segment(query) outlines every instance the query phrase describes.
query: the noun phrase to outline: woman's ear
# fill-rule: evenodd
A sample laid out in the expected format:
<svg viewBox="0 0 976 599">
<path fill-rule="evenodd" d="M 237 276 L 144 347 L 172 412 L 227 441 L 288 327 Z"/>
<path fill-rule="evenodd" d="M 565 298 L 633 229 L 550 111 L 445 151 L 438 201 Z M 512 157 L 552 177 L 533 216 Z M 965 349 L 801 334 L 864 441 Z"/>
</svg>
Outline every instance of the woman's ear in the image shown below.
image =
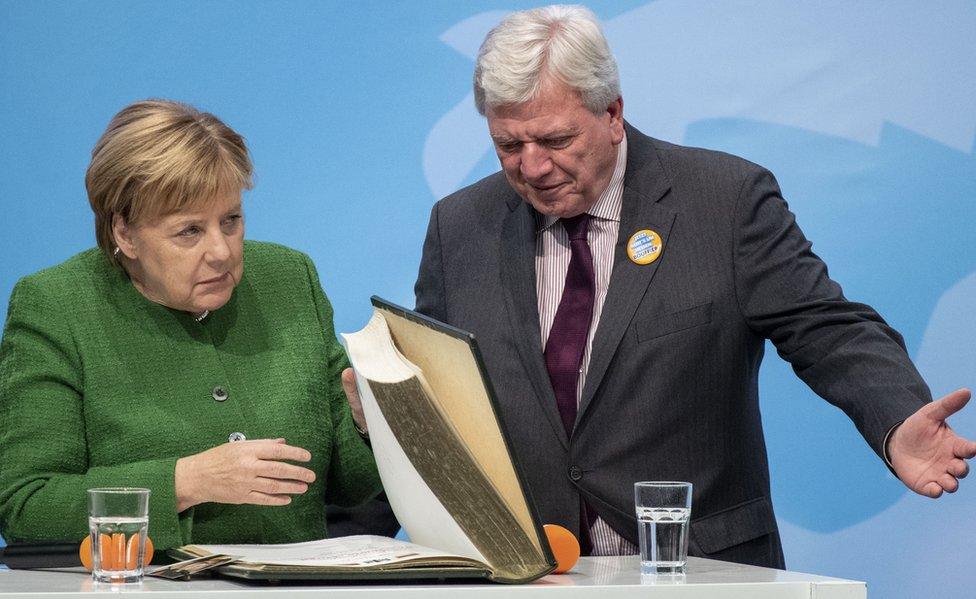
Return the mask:
<svg viewBox="0 0 976 599">
<path fill-rule="evenodd" d="M 130 259 L 137 259 L 136 247 L 132 235 L 131 227 L 127 224 L 126 220 L 122 215 L 115 213 L 112 218 L 112 230 L 117 252 L 123 254 Z"/>
</svg>

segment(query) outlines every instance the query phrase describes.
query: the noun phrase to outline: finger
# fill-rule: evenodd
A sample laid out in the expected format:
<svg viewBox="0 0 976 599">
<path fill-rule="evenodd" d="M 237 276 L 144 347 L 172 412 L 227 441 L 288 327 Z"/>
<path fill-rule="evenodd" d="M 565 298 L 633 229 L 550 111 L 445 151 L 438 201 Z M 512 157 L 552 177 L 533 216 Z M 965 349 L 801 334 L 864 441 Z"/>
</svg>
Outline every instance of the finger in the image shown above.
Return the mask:
<svg viewBox="0 0 976 599">
<path fill-rule="evenodd" d="M 245 498 L 244 503 L 257 505 L 278 506 L 283 506 L 291 503 L 291 497 L 288 495 L 270 495 L 256 491 L 250 491 Z"/>
<path fill-rule="evenodd" d="M 257 465 L 255 473 L 261 477 L 273 479 L 297 481 L 306 483 L 310 483 L 314 482 L 316 477 L 315 472 L 309 469 L 283 462 L 262 460 Z"/>
<path fill-rule="evenodd" d="M 368 426 L 365 417 L 356 382 L 354 369 L 348 368 L 342 371 L 341 379 L 343 389 L 348 401 L 354 422 L 359 429 L 366 430 Z"/>
<path fill-rule="evenodd" d="M 277 438 L 275 439 L 254 439 L 234 442 L 235 446 L 239 448 L 241 447 L 260 446 L 282 444 L 288 444 L 284 438 Z"/>
<path fill-rule="evenodd" d="M 976 456 L 976 442 L 959 437 L 957 437 L 953 444 L 953 453 L 956 457 L 968 459 Z"/>
<path fill-rule="evenodd" d="M 969 472 L 969 465 L 963 460 L 959 459 L 955 459 L 951 461 L 947 467 L 947 472 L 959 479 L 965 478 Z"/>
<path fill-rule="evenodd" d="M 308 489 L 308 485 L 302 482 L 291 480 L 285 480 L 270 478 L 258 477 L 252 484 L 253 490 L 268 495 L 297 495 L 305 493 Z"/>
<path fill-rule="evenodd" d="M 262 440 L 254 443 L 255 456 L 261 459 L 280 461 L 278 460 L 285 460 L 303 462 L 307 462 L 311 460 L 311 454 L 303 448 L 292 446 L 282 442 Z"/>
<path fill-rule="evenodd" d="M 955 391 L 925 406 L 921 409 L 928 417 L 934 420 L 943 421 L 964 407 L 971 397 L 971 392 L 967 389 L 963 388 Z"/>
<path fill-rule="evenodd" d="M 358 391 L 356 384 L 355 371 L 351 368 L 345 368 L 341 374 L 341 383 L 346 396 L 350 404 L 360 404 L 360 401 Z"/>
<path fill-rule="evenodd" d="M 949 474 L 945 474 L 940 477 L 938 481 L 939 485 L 948 493 L 954 493 L 958 488 L 959 484 L 956 478 Z"/>
<path fill-rule="evenodd" d="M 937 483 L 933 481 L 928 483 L 921 488 L 918 492 L 920 494 L 932 498 L 936 498 L 940 497 L 943 492 L 943 488 Z"/>
</svg>

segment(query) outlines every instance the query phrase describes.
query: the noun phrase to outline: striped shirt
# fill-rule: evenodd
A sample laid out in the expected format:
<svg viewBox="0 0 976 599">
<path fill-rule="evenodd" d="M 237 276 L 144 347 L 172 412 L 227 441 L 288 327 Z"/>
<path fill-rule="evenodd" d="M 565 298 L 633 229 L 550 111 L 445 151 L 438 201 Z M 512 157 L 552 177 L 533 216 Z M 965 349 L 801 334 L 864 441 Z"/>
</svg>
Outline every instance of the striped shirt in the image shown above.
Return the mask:
<svg viewBox="0 0 976 599">
<path fill-rule="evenodd" d="M 587 211 L 591 217 L 587 234 L 587 240 L 593 257 L 595 280 L 595 293 L 592 319 L 577 388 L 577 406 L 580 400 L 589 364 L 591 347 L 606 295 L 613 265 L 614 249 L 619 230 L 627 149 L 626 136 L 618 146 L 616 165 L 609 184 L 596 203 Z M 571 257 L 571 251 L 567 233 L 556 217 L 537 214 L 536 253 L 535 259 L 537 299 L 543 349 L 546 344 L 562 295 Z M 592 555 L 624 555 L 637 553 L 637 548 L 614 531 L 601 517 L 591 525 L 590 531 L 593 548 Z"/>
</svg>

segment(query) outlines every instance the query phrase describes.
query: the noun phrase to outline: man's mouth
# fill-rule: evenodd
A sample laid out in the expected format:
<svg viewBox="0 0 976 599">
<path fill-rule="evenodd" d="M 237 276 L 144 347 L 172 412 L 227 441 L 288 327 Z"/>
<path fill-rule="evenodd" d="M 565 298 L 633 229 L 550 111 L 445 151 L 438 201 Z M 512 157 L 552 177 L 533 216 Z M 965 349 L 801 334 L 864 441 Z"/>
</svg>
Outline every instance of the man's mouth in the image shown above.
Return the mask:
<svg viewBox="0 0 976 599">
<path fill-rule="evenodd" d="M 548 193 L 560 188 L 567 183 L 558 183 L 558 184 L 542 186 L 536 185 L 531 185 L 533 189 L 540 193 Z"/>
</svg>

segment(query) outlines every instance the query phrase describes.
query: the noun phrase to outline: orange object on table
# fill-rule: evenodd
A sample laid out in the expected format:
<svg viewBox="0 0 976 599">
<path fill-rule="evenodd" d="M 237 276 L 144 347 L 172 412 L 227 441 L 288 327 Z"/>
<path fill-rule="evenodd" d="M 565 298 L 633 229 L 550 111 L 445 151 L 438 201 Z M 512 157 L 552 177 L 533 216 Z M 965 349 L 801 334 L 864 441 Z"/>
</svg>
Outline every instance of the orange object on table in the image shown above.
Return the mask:
<svg viewBox="0 0 976 599">
<path fill-rule="evenodd" d="M 130 570 L 136 567 L 138 556 L 140 539 L 139 535 L 132 536 L 127 543 L 124 534 L 116 533 L 112 535 L 102 534 L 100 538 L 100 558 L 103 569 L 108 570 Z M 91 571 L 93 567 L 92 542 L 91 535 L 85 537 L 80 546 L 79 551 L 82 566 Z M 154 547 L 151 540 L 147 535 L 144 564 L 150 564 L 154 553 Z"/>
<path fill-rule="evenodd" d="M 575 535 L 567 529 L 561 526 L 553 524 L 545 524 L 543 527 L 550 545 L 550 547 L 557 563 L 557 567 L 554 573 L 561 574 L 570 570 L 577 562 L 580 556 L 580 545 Z"/>
</svg>

